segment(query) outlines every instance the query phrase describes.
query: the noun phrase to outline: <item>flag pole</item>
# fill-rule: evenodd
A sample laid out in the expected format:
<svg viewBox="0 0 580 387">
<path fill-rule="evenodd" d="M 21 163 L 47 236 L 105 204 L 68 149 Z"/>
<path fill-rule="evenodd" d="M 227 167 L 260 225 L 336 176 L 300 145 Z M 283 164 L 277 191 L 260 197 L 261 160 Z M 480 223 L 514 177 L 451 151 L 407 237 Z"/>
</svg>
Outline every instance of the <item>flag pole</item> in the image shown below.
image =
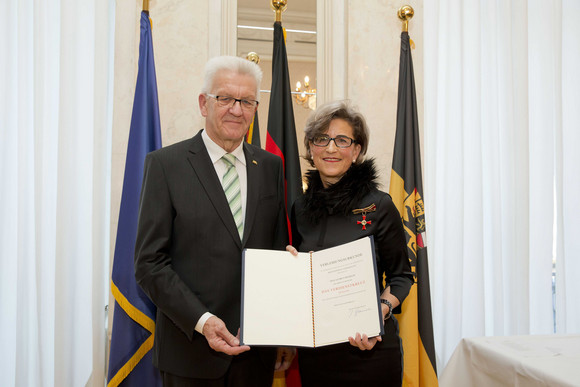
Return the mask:
<svg viewBox="0 0 580 387">
<path fill-rule="evenodd" d="M 412 7 L 408 5 L 403 5 L 398 11 L 398 16 L 403 22 L 402 31 L 404 32 L 408 32 L 408 21 L 413 17 L 414 13 L 414 11 Z"/>
<path fill-rule="evenodd" d="M 287 6 L 287 0 L 272 0 L 271 3 L 271 7 L 275 12 L 275 22 L 280 22 L 281 24 L 281 16 L 282 12 L 286 10 Z"/>
<path fill-rule="evenodd" d="M 145 12 L 149 12 L 149 0 L 143 0 L 143 5 L 142 10 Z"/>
</svg>

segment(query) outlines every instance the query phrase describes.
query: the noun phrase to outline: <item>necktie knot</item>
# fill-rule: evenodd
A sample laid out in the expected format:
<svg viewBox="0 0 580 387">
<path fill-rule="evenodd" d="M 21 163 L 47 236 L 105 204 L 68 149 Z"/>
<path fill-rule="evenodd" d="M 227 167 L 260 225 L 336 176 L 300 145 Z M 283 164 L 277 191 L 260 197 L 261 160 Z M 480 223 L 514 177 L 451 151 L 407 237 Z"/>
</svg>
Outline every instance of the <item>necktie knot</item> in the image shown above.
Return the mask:
<svg viewBox="0 0 580 387">
<path fill-rule="evenodd" d="M 226 162 L 226 165 L 228 168 L 234 166 L 235 164 L 235 157 L 233 154 L 227 153 L 221 158 Z"/>
</svg>

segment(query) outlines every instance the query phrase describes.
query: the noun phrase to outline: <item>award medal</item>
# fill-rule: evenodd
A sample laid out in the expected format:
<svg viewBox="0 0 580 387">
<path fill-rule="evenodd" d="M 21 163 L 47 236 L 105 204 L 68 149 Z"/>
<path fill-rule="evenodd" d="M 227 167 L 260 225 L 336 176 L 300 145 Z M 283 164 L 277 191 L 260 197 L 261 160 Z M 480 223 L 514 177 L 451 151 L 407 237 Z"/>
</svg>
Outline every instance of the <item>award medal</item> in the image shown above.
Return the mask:
<svg viewBox="0 0 580 387">
<path fill-rule="evenodd" d="M 366 230 L 366 226 L 372 224 L 372 221 L 368 220 L 367 222 L 366 217 L 367 212 L 372 212 L 376 211 L 376 205 L 373 203 L 367 207 L 360 209 L 356 209 L 352 210 L 353 214 L 362 214 L 362 220 L 358 221 L 357 220 L 357 224 L 362 225 L 362 230 Z"/>
</svg>

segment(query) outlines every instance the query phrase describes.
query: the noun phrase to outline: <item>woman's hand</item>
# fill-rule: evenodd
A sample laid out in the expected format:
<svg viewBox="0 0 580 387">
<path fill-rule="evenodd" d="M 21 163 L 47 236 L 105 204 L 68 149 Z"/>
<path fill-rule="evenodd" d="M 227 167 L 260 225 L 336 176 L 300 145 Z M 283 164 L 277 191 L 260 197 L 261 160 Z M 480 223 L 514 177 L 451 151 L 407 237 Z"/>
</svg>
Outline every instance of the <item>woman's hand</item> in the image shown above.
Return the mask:
<svg viewBox="0 0 580 387">
<path fill-rule="evenodd" d="M 275 371 L 283 371 L 287 370 L 290 366 L 296 354 L 296 348 L 286 347 L 279 347 L 277 350 L 277 359 L 275 365 Z"/>
<path fill-rule="evenodd" d="M 371 337 L 373 338 L 368 338 L 366 334 L 361 335 L 357 332 L 355 337 L 349 337 L 349 341 L 351 345 L 360 349 L 361 350 L 371 350 L 375 345 L 378 341 L 382 341 L 381 336 Z"/>
<path fill-rule="evenodd" d="M 297 256 L 298 254 L 298 252 L 296 248 L 291 245 L 287 245 L 286 247 L 286 251 L 290 252 L 292 255 Z"/>
</svg>

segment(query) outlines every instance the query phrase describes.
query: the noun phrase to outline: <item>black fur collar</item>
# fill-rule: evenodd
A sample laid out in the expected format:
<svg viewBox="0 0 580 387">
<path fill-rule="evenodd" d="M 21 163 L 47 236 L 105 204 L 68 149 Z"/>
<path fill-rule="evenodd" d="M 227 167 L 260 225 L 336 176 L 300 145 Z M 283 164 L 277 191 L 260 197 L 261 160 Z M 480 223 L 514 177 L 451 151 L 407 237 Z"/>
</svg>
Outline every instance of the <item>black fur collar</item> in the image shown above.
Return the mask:
<svg viewBox="0 0 580 387">
<path fill-rule="evenodd" d="M 378 187 L 377 177 L 377 172 L 374 163 L 374 159 L 369 159 L 360 164 L 353 164 L 344 176 L 338 182 L 327 188 L 324 187 L 320 178 L 320 173 L 316 170 L 309 170 L 306 174 L 308 187 L 303 197 L 305 204 L 304 208 L 305 214 L 311 223 L 316 224 L 321 217 L 337 213 L 345 215 L 349 214 L 355 208 L 361 204 L 362 199 L 371 191 Z"/>
</svg>

